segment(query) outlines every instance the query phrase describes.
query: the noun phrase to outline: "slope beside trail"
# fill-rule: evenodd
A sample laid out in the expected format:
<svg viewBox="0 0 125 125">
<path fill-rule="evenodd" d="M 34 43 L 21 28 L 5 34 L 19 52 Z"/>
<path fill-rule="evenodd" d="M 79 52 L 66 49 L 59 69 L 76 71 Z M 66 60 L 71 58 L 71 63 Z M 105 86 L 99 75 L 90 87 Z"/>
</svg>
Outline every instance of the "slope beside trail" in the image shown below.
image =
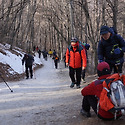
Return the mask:
<svg viewBox="0 0 125 125">
<path fill-rule="evenodd" d="M 121 119 L 114 121 L 103 121 L 97 118 L 93 111 L 92 112 L 92 117 L 90 118 L 86 118 L 82 116 L 79 112 L 81 108 L 82 101 L 81 90 L 82 88 L 78 89 L 74 88 L 72 89 L 69 87 L 70 83 L 70 79 L 68 73 L 68 68 L 64 68 L 64 66 L 63 62 L 60 63 L 58 69 L 56 69 L 55 70 L 53 61 L 50 57 L 46 62 L 45 60 L 41 58 L 41 62 L 42 61 L 44 66 L 35 72 L 35 75 L 36 79 L 32 79 L 24 80 L 16 82 L 8 82 L 9 85 L 14 92 L 12 94 L 9 90 L 4 83 L 0 83 L 0 125 L 96 125 L 94 124 L 103 125 L 123 125 L 125 121 L 123 116 Z M 91 82 L 92 79 L 94 79 L 94 76 L 89 76 L 86 78 L 87 82 Z M 86 83 L 87 84 L 82 84 L 81 87 L 83 87 L 88 84 Z"/>
</svg>

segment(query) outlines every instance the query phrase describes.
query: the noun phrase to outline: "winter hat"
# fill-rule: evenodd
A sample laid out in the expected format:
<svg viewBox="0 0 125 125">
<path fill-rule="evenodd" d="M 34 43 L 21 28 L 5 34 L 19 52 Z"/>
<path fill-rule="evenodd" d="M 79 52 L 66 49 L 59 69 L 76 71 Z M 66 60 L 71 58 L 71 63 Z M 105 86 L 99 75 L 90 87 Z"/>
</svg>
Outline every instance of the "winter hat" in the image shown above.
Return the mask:
<svg viewBox="0 0 125 125">
<path fill-rule="evenodd" d="M 103 75 L 106 75 L 111 73 L 109 65 L 107 62 L 102 62 L 98 64 L 97 69 L 97 73 L 99 77 Z"/>
<path fill-rule="evenodd" d="M 110 33 L 110 28 L 107 26 L 102 26 L 100 30 L 100 35 L 107 34 L 109 31 Z"/>
<path fill-rule="evenodd" d="M 71 39 L 71 42 L 79 42 L 78 38 L 76 37 L 75 37 Z"/>
<path fill-rule="evenodd" d="M 29 56 L 27 55 L 29 54 L 24 54 L 25 57 Z"/>
</svg>

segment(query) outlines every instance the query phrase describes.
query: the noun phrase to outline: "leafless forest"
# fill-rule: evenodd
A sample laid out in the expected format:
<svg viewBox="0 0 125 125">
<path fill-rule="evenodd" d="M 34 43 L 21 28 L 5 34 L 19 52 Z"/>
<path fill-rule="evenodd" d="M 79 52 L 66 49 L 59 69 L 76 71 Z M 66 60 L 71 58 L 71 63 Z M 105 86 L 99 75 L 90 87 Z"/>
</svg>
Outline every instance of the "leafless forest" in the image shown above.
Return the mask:
<svg viewBox="0 0 125 125">
<path fill-rule="evenodd" d="M 97 45 L 100 38 L 99 31 L 101 25 L 114 26 L 124 39 L 125 37 L 125 0 L 0 0 L 0 43 L 6 44 L 7 43 L 11 44 L 10 50 L 15 46 L 19 47 L 28 52 L 32 51 L 34 45 L 39 47 L 42 51 L 45 47 L 47 50 L 51 49 L 55 49 L 60 57 L 62 58 L 64 54 L 72 36 L 77 36 L 81 41 L 85 41 L 91 45 L 91 48 L 89 52 L 89 67 L 92 71 L 92 66 L 96 67 L 97 63 Z"/>
</svg>

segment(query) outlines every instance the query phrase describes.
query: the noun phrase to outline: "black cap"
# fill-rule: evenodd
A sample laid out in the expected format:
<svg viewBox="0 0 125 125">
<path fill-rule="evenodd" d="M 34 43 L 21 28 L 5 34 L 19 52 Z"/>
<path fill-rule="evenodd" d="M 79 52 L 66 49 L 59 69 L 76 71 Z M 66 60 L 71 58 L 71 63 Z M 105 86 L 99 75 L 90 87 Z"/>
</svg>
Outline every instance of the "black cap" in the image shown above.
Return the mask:
<svg viewBox="0 0 125 125">
<path fill-rule="evenodd" d="M 71 42 L 78 42 L 79 41 L 77 37 L 75 37 L 71 39 Z"/>
</svg>

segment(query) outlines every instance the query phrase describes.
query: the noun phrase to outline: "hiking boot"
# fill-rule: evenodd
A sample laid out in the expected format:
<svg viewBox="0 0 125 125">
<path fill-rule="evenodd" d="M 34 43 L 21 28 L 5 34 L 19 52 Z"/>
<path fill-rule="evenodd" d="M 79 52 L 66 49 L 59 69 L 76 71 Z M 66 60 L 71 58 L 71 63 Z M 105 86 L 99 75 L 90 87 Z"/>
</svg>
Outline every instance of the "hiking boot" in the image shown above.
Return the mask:
<svg viewBox="0 0 125 125">
<path fill-rule="evenodd" d="M 85 110 L 81 109 L 80 113 L 84 116 L 87 117 L 91 117 L 91 116 L 90 112 L 86 112 Z"/>
<path fill-rule="evenodd" d="M 80 85 L 77 85 L 76 87 L 77 89 L 81 88 Z"/>
<path fill-rule="evenodd" d="M 86 83 L 85 79 L 83 79 L 83 83 Z"/>
<path fill-rule="evenodd" d="M 74 83 L 71 83 L 70 88 L 73 88 L 74 87 Z"/>
</svg>

